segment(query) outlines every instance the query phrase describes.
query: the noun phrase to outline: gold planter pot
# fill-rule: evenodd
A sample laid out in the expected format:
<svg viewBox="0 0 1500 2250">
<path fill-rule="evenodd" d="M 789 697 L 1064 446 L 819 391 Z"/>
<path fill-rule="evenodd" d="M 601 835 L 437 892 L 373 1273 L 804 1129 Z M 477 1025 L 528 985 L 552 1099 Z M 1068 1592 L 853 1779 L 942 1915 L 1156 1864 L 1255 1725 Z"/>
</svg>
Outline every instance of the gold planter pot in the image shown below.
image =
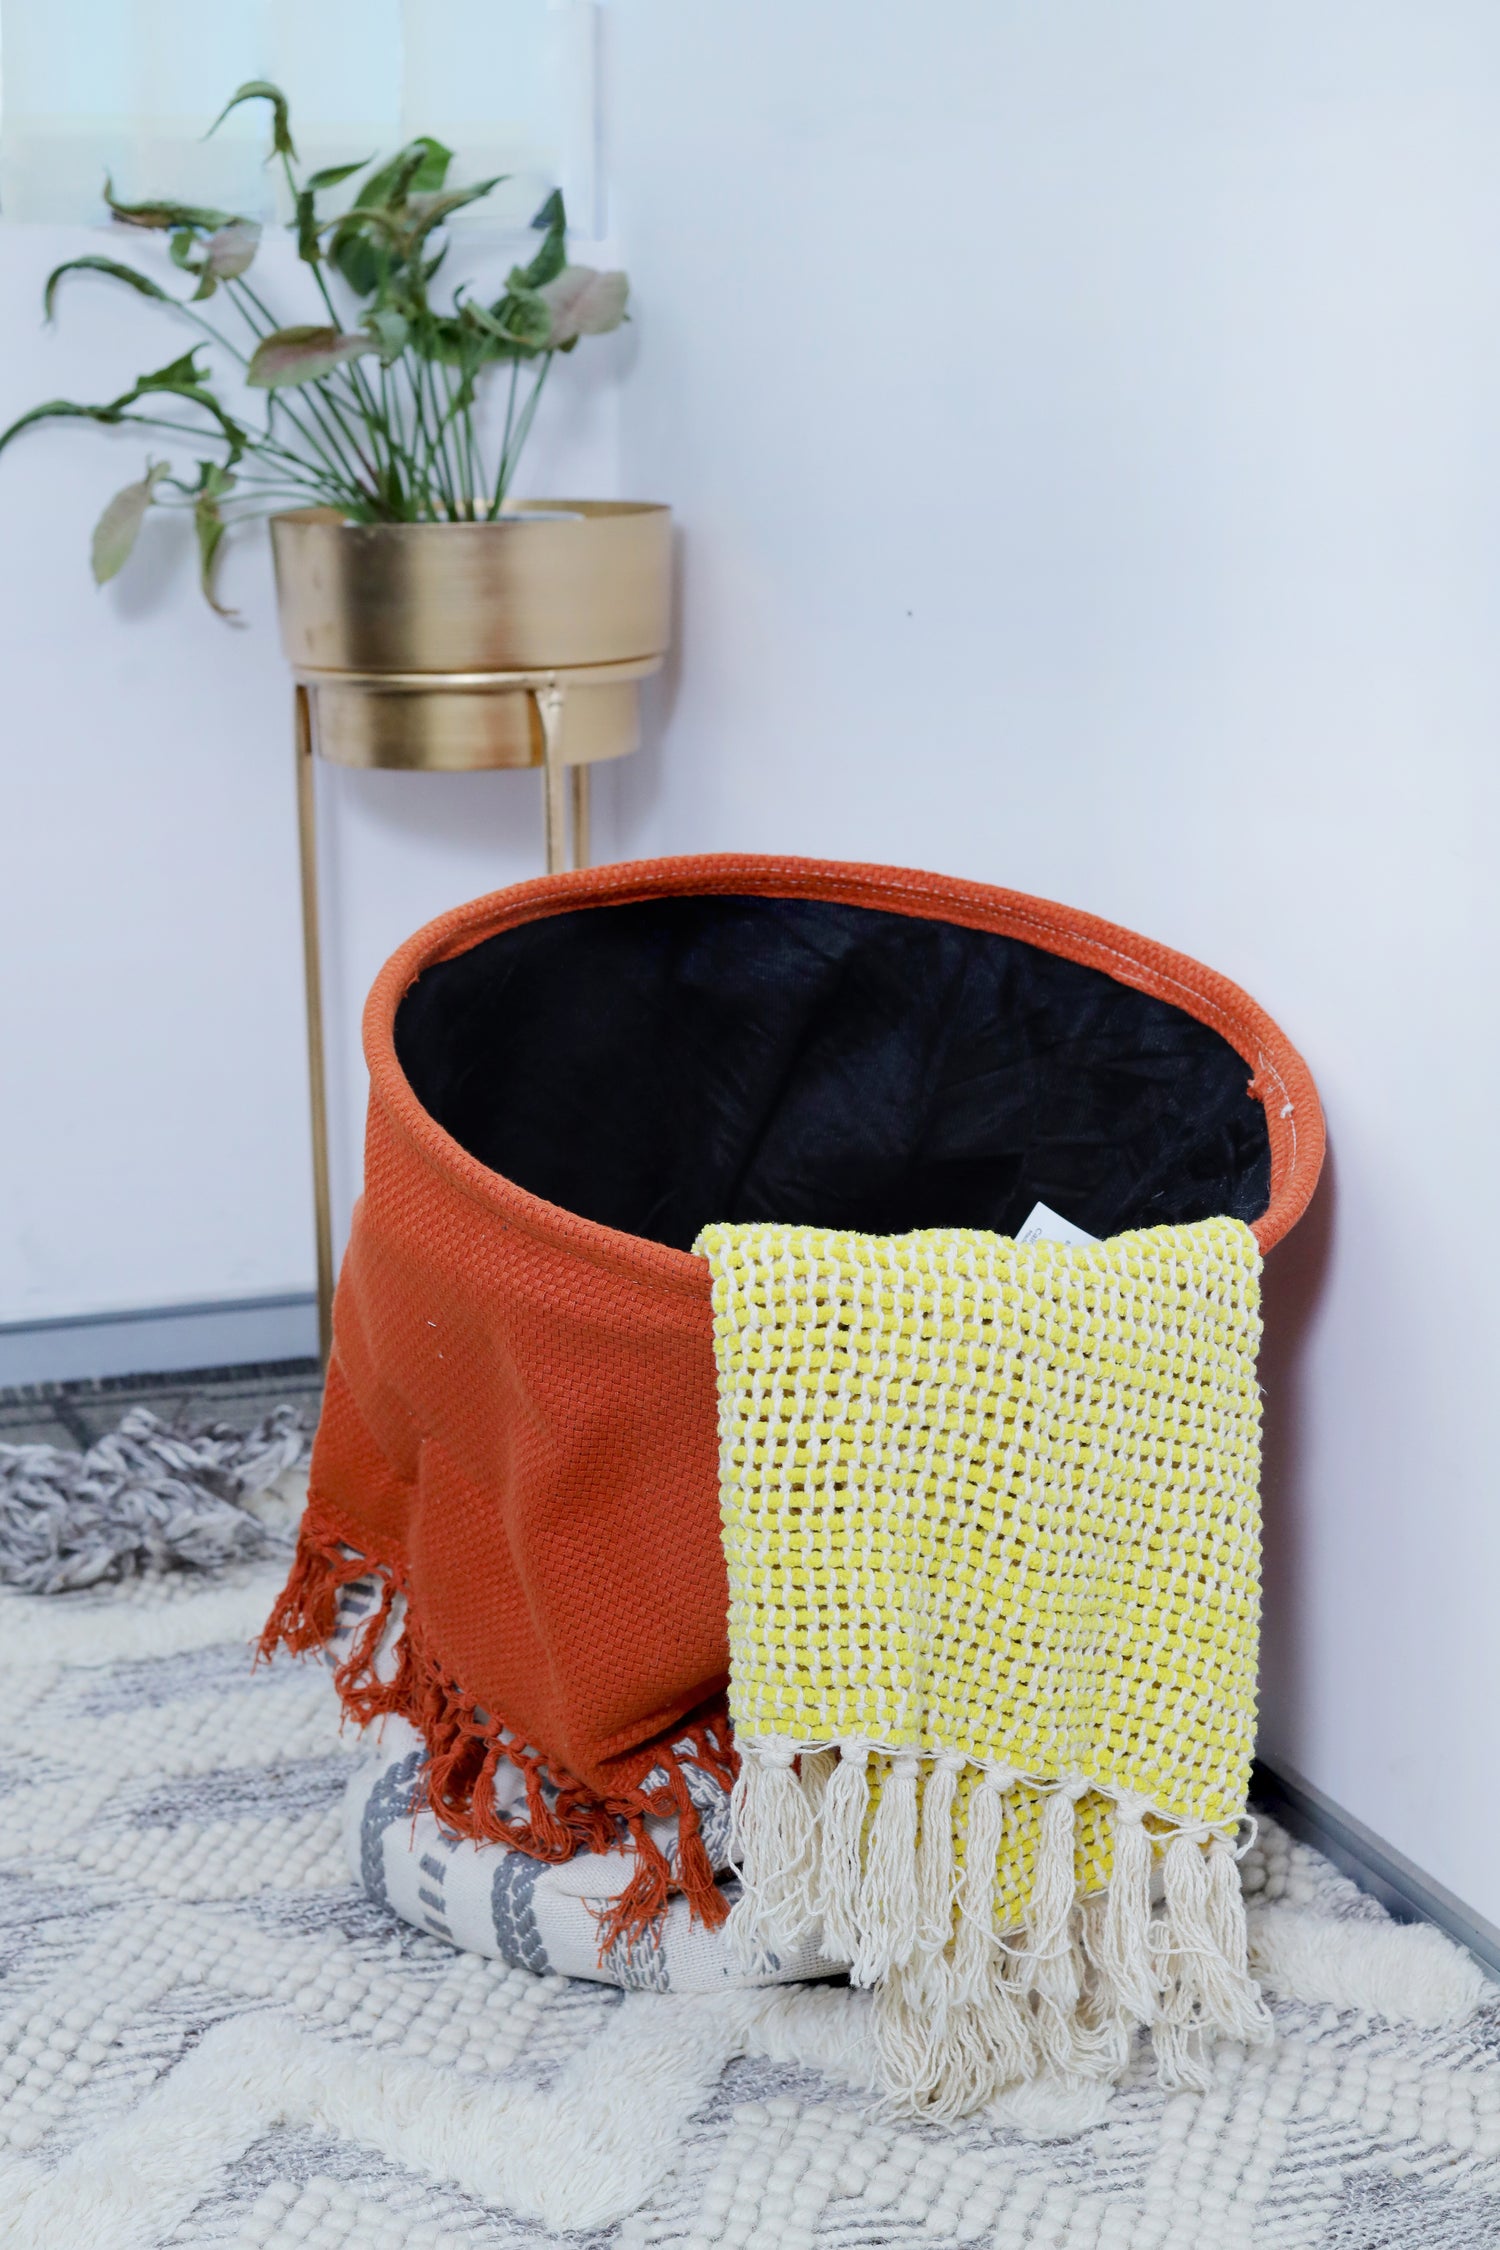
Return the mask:
<svg viewBox="0 0 1500 2250">
<path fill-rule="evenodd" d="M 563 774 L 573 768 L 575 809 L 586 803 L 587 767 L 637 747 L 637 683 L 660 666 L 670 638 L 671 514 L 665 507 L 632 503 L 537 501 L 520 504 L 499 521 L 471 524 L 356 525 L 327 510 L 299 510 L 273 518 L 272 533 L 282 640 L 297 681 L 308 692 L 314 753 L 346 766 L 448 771 L 535 766 L 547 768 L 548 868 L 587 857 L 583 837 L 566 848 Z"/>
<path fill-rule="evenodd" d="M 453 772 L 522 767 L 543 768 L 547 869 L 588 864 L 590 767 L 638 747 L 638 683 L 661 667 L 671 632 L 671 511 L 652 503 L 539 501 L 517 503 L 499 520 L 470 524 L 358 525 L 322 508 L 281 513 L 271 523 L 281 638 L 296 681 L 296 727 L 321 1339 L 326 1358 L 333 1282 L 312 757 L 351 767 Z"/>
</svg>

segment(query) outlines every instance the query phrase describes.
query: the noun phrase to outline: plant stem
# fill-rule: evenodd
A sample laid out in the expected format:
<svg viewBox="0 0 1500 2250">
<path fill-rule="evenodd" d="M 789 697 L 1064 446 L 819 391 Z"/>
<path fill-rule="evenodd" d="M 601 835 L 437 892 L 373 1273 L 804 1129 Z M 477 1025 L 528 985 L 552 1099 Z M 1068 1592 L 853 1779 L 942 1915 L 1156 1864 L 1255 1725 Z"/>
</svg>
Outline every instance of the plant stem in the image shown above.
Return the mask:
<svg viewBox="0 0 1500 2250">
<path fill-rule="evenodd" d="M 445 378 L 450 402 L 448 419 L 453 452 L 456 461 L 460 520 L 473 517 L 473 490 L 465 453 L 465 421 L 462 401 L 464 382 L 464 368 L 461 361 L 456 376 L 452 369 L 445 368 Z"/>
<path fill-rule="evenodd" d="M 457 503 L 456 486 L 446 435 L 445 387 L 441 382 L 437 363 L 423 359 L 420 364 L 430 386 L 433 422 L 433 431 L 429 461 L 437 473 L 439 489 L 442 494 L 449 519 L 456 519 Z"/>
<path fill-rule="evenodd" d="M 173 300 L 177 310 L 215 343 L 227 352 L 242 366 L 248 366 L 248 355 L 242 352 L 210 322 L 192 310 L 190 305 Z"/>
<path fill-rule="evenodd" d="M 429 427 L 424 392 L 420 377 L 421 362 L 414 354 L 405 353 L 400 361 L 411 397 L 413 410 L 413 452 L 414 464 L 416 443 L 421 442 L 423 449 L 423 460 L 414 466 L 414 481 L 419 479 L 425 500 L 430 493 L 430 465 L 432 457 L 433 443 Z"/>
<path fill-rule="evenodd" d="M 329 438 L 337 453 L 342 452 L 353 456 L 365 473 L 371 498 L 378 498 L 380 487 L 379 470 L 361 443 L 358 430 L 350 425 L 341 404 L 323 377 L 298 387 L 300 392 L 314 397 L 329 428 Z M 278 389 L 274 395 L 290 415 L 291 409 L 286 389 Z M 378 452 L 372 441 L 371 452 Z M 291 417 L 296 427 L 296 416 Z"/>
<path fill-rule="evenodd" d="M 305 426 L 297 411 L 297 402 L 284 390 L 279 389 L 272 394 L 275 404 L 301 438 L 341 476 L 349 477 L 348 455 L 351 451 L 360 459 L 358 445 L 351 445 L 350 438 L 328 404 L 318 393 L 315 385 L 301 386 L 310 419 L 315 427 Z M 357 476 L 348 480 L 357 486 Z"/>
<path fill-rule="evenodd" d="M 343 488 L 314 468 L 290 455 L 292 469 L 265 477 L 234 471 L 234 490 L 276 490 L 304 499 L 311 493 L 342 500 Z M 201 441 L 208 433 L 158 417 L 127 415 L 121 419 L 140 426 L 157 428 L 196 443 Z M 188 491 L 178 479 L 171 479 L 178 490 Z M 189 494 L 194 502 L 201 495 Z"/>
<path fill-rule="evenodd" d="M 342 321 L 326 282 L 321 258 L 301 260 L 309 266 L 331 324 L 336 331 L 342 332 Z M 373 397 L 369 392 L 357 367 L 351 365 L 345 371 L 368 422 L 373 425 L 378 418 Z M 283 171 L 295 211 L 299 190 L 289 159 L 283 150 L 281 158 Z"/>
<path fill-rule="evenodd" d="M 318 484 L 323 490 L 340 494 L 353 504 L 362 507 L 370 497 L 366 489 L 350 477 L 344 464 L 338 463 L 322 469 L 315 458 L 310 460 L 268 436 L 257 441 L 256 452 L 266 454 L 274 462 L 284 464 L 287 475 Z"/>
<path fill-rule="evenodd" d="M 223 284 L 227 294 L 258 339 L 277 330 L 281 324 L 244 276 L 233 276 Z M 265 325 L 259 327 L 244 304 L 240 302 L 241 298 L 247 299 Z"/>
<path fill-rule="evenodd" d="M 507 488 L 526 443 L 554 354 L 548 351 L 543 357 L 535 382 L 517 423 L 513 440 L 508 447 L 501 471 L 503 484 Z"/>
<path fill-rule="evenodd" d="M 320 456 L 328 473 L 355 493 L 363 493 L 358 476 L 350 470 L 348 451 L 358 452 L 337 429 L 328 427 L 326 416 L 314 416 L 314 427 L 303 423 L 283 391 L 272 392 L 267 414 L 265 445 L 285 459 L 298 462 L 304 458 L 288 446 L 282 445 L 271 436 L 273 414 L 278 411 L 282 413 L 313 460 L 305 464 L 314 468 Z M 327 435 L 320 433 L 319 422 Z"/>
<path fill-rule="evenodd" d="M 283 389 L 273 394 L 275 401 L 299 435 L 341 476 L 345 473 L 344 449 L 350 445 L 350 433 L 333 418 L 330 401 L 325 400 L 320 385 L 312 384 L 301 387 L 310 420 L 320 425 L 325 443 L 320 440 L 317 430 L 305 427 L 290 395 Z M 277 330 L 277 319 L 244 277 L 235 277 L 224 284 L 231 301 L 258 339 Z M 267 325 L 259 326 L 249 307 Z"/>
<path fill-rule="evenodd" d="M 496 479 L 490 509 L 491 518 L 498 516 L 503 506 L 507 485 L 507 472 L 520 362 L 519 354 L 512 357 L 504 430 Z"/>
<path fill-rule="evenodd" d="M 370 419 L 384 441 L 386 460 L 386 472 L 393 500 L 400 503 L 404 512 L 403 478 L 410 479 L 414 466 L 403 444 L 398 421 L 394 414 L 388 371 L 382 364 L 379 371 L 379 397 L 377 402 L 371 385 Z M 352 368 L 338 371 L 347 378 L 352 375 Z"/>
<path fill-rule="evenodd" d="M 378 495 L 381 484 L 381 473 L 378 465 L 379 449 L 373 424 L 366 418 L 367 425 L 365 434 L 369 441 L 369 454 L 361 442 L 357 424 L 352 426 L 341 401 L 334 392 L 330 383 L 324 388 L 325 379 L 320 378 L 304 388 L 317 391 L 324 408 L 340 432 L 343 443 L 360 463 L 368 479 L 372 495 Z"/>
<path fill-rule="evenodd" d="M 389 471 L 392 483 L 391 501 L 399 504 L 397 512 L 404 516 L 406 512 L 406 495 L 402 485 L 399 465 L 405 458 L 393 428 L 393 402 L 387 367 L 382 361 L 379 371 L 379 382 L 383 422 L 389 439 Z"/>
<path fill-rule="evenodd" d="M 464 368 L 466 401 L 463 411 L 463 426 L 467 465 L 467 484 L 470 520 L 475 520 L 479 509 L 483 507 L 485 479 L 475 423 L 479 363 L 476 358 Z"/>
<path fill-rule="evenodd" d="M 448 427 L 451 411 L 451 398 L 444 369 L 434 360 L 426 363 L 433 394 L 434 425 L 437 447 L 437 464 L 440 470 L 447 513 L 450 520 L 456 520 L 459 503 L 458 487 L 459 481 L 454 468 Z"/>
<path fill-rule="evenodd" d="M 332 451 L 320 446 L 325 458 L 344 468 L 341 448 L 348 444 L 348 433 L 340 428 L 331 416 L 330 407 L 317 383 L 300 387 L 299 403 L 305 401 L 310 415 L 319 423 Z M 259 328 L 243 304 L 237 307 L 258 339 L 275 332 L 281 324 L 252 287 L 239 276 L 225 285 L 227 290 L 240 290 L 266 324 Z M 312 431 L 304 432 L 291 395 L 284 388 L 275 393 L 276 400 L 294 428 L 313 442 L 317 442 Z"/>
</svg>

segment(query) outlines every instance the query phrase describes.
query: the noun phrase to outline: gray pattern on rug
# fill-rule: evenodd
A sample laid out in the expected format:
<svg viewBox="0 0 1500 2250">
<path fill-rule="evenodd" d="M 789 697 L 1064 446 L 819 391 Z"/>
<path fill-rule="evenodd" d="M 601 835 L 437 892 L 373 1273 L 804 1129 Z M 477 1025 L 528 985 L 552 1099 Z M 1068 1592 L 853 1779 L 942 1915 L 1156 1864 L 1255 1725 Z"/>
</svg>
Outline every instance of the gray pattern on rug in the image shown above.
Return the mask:
<svg viewBox="0 0 1500 2250">
<path fill-rule="evenodd" d="M 1381 2250 L 1489 2250 L 1500 2237 L 1500 1995 L 1433 1932 L 1403 1932 L 1315 1855 L 1267 1824 L 1245 1875 L 1281 1989 L 1271 2049 L 1220 2049 L 1209 2093 L 1162 2095 L 1145 2056 L 1118 2093 L 1040 2089 L 952 2132 L 889 2120 L 868 2088 L 863 1996 L 832 1987 L 690 1999 L 572 1982 L 468 1956 L 381 1913 L 351 1880 L 340 1844 L 339 1800 L 350 1754 L 325 1670 L 282 1660 L 254 1671 L 247 1646 L 276 1589 L 274 1566 L 44 1599 L 0 1598 L 0 2232 L 8 2250 L 310 2245 L 312 2250 L 499 2250 L 556 2241 L 626 2250 L 813 2250 L 988 2243 L 1005 2250 Z M 1351 1989 L 1399 2009 L 1470 2020 L 1429 2030 L 1347 2003 Z M 513 1886 L 503 1911 L 524 1920 L 523 1886 Z"/>
</svg>

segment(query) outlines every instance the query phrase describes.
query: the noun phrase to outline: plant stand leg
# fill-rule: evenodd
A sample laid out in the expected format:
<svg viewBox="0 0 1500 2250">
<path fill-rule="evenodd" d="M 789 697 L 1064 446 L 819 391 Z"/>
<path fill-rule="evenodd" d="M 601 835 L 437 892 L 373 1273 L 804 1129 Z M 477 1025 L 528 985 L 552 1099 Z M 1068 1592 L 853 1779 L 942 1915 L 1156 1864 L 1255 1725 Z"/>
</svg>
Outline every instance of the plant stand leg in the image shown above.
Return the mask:
<svg viewBox="0 0 1500 2250">
<path fill-rule="evenodd" d="M 548 873 L 563 872 L 568 865 L 566 778 L 562 754 L 563 691 L 554 681 L 533 691 L 543 732 L 544 752 L 544 808 L 546 861 Z"/>
<path fill-rule="evenodd" d="M 572 865 L 576 868 L 587 868 L 590 864 L 590 787 L 591 767 L 584 762 L 570 766 L 572 830 Z"/>
<path fill-rule="evenodd" d="M 316 1246 L 319 1354 L 326 1367 L 330 1349 L 333 1284 L 332 1234 L 318 892 L 311 698 L 306 687 L 298 685 L 295 690 L 294 719 L 299 833 Z"/>
</svg>

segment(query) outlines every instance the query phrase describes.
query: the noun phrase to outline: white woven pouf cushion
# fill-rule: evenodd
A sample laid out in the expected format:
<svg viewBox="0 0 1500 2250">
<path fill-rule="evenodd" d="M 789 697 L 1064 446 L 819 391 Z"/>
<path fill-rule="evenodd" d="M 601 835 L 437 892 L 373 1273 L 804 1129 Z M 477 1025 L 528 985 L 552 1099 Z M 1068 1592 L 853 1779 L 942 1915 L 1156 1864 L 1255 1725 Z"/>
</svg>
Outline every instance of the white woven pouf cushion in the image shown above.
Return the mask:
<svg viewBox="0 0 1500 2250">
<path fill-rule="evenodd" d="M 389 1718 L 370 1740 L 344 1795 L 343 1829 L 350 1870 L 372 1903 L 469 1952 L 542 1974 L 559 1974 L 634 1989 L 695 1993 L 828 1977 L 836 1966 L 823 1958 L 810 1936 L 763 1974 L 746 1975 L 732 1961 L 723 1929 L 708 1930 L 692 1919 L 685 1898 L 673 1897 L 656 1942 L 617 1943 L 600 1959 L 599 1918 L 630 1880 L 634 1863 L 628 1852 L 580 1853 L 563 1864 L 547 1864 L 500 1843 L 474 1843 L 447 1832 L 427 1807 L 416 1809 L 423 1747 L 415 1730 L 400 1718 Z M 690 1769 L 706 1847 L 716 1868 L 727 1867 L 728 1799 L 709 1777 Z M 675 1847 L 675 1822 L 651 1823 L 670 1861 Z M 732 1875 L 722 1882 L 731 1903 L 739 1889 Z"/>
</svg>

